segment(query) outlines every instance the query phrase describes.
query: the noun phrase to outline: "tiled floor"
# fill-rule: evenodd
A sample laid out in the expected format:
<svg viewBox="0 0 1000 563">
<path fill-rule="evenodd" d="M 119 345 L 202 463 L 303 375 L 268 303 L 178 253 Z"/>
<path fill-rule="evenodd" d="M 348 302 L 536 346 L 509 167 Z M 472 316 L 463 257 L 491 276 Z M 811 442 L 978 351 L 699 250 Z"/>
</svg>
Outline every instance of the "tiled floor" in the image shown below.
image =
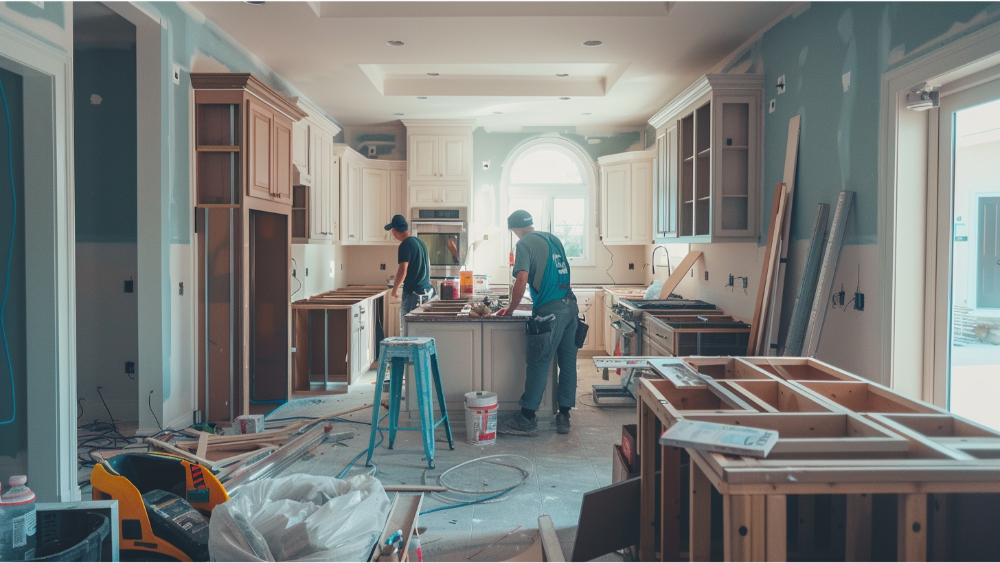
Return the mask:
<svg viewBox="0 0 1000 563">
<path fill-rule="evenodd" d="M 497 501 L 436 512 L 419 517 L 424 558 L 429 561 L 501 561 L 516 555 L 531 545 L 537 534 L 537 517 L 546 513 L 552 517 L 566 556 L 571 556 L 583 494 L 611 483 L 612 445 L 620 443 L 621 425 L 635 421 L 635 408 L 601 409 L 578 402 L 578 408 L 572 412 L 572 431 L 566 435 L 558 435 L 551 417 L 540 419 L 540 434 L 535 438 L 500 436 L 494 445 L 477 446 L 466 443 L 464 423 L 452 423 L 456 450 L 449 451 L 442 428 L 437 433 L 436 469 L 427 470 L 419 432 L 400 432 L 393 450 L 387 450 L 387 442 L 379 447 L 373 460 L 378 466 L 377 477 L 385 484 L 436 484 L 439 474 L 461 463 L 490 455 L 511 454 L 528 459 L 504 458 L 492 460 L 533 469 L 526 483 Z M 341 472 L 349 460 L 367 448 L 370 427 L 358 424 L 335 423 L 334 432 L 354 429 L 356 436 L 340 445 L 325 444 L 287 471 L 333 476 Z M 524 474 L 519 470 L 484 461 L 458 469 L 447 476 L 448 485 L 473 490 L 495 490 L 520 481 Z M 351 387 L 349 394 L 328 398 L 332 412 L 371 402 L 374 390 L 369 378 Z M 580 394 L 588 404 L 590 385 L 602 382 L 590 358 L 581 358 L 578 364 Z M 423 510 L 480 497 L 447 492 L 446 497 L 426 495 Z M 363 410 L 346 418 L 370 422 L 371 410 Z M 370 471 L 362 458 L 348 475 Z M 609 560 L 621 560 L 614 555 L 609 555 Z"/>
</svg>

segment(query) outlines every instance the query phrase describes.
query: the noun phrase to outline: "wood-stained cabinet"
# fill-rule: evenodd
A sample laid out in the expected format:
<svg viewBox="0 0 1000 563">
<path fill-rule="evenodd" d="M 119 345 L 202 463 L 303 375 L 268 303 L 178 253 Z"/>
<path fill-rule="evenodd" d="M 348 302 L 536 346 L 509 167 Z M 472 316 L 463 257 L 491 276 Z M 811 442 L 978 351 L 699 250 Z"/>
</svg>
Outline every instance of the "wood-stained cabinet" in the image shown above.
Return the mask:
<svg viewBox="0 0 1000 563">
<path fill-rule="evenodd" d="M 305 117 L 305 113 L 251 75 L 234 73 L 191 73 L 195 116 L 195 241 L 198 268 L 196 273 L 198 409 L 205 421 L 228 421 L 241 414 L 266 413 L 290 398 L 290 284 L 293 123 Z"/>
<path fill-rule="evenodd" d="M 657 173 L 655 221 L 657 242 L 706 242 L 756 239 L 760 220 L 763 124 L 762 75 L 705 75 L 649 121 L 657 130 Z"/>
<path fill-rule="evenodd" d="M 601 175 L 601 233 L 603 244 L 632 245 L 652 243 L 653 237 L 652 229 L 653 173 L 654 151 L 633 151 L 600 157 L 598 161 Z"/>
</svg>

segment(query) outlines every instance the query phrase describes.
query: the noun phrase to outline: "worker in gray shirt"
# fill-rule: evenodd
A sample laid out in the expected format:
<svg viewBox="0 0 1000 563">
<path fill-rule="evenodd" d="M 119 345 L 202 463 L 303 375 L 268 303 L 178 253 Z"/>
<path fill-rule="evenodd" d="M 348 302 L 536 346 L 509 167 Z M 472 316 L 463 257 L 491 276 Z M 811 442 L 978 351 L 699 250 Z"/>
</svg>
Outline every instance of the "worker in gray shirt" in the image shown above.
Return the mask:
<svg viewBox="0 0 1000 563">
<path fill-rule="evenodd" d="M 579 310 L 576 298 L 570 287 L 570 269 L 562 242 L 554 234 L 535 231 L 531 215 L 523 210 L 517 210 L 508 217 L 508 228 L 518 237 L 513 270 L 516 279 L 508 308 L 500 311 L 498 315 L 513 315 L 527 288 L 533 302 L 532 317 L 527 326 L 526 345 L 526 373 L 525 390 L 519 401 L 522 410 L 500 421 L 497 428 L 498 433 L 536 437 L 538 426 L 536 415 L 548 380 L 553 354 L 557 355 L 558 369 L 558 397 L 559 411 L 556 417 L 557 432 L 564 435 L 570 431 L 570 409 L 575 406 L 577 379 L 576 367 L 578 347 L 576 343 Z"/>
</svg>

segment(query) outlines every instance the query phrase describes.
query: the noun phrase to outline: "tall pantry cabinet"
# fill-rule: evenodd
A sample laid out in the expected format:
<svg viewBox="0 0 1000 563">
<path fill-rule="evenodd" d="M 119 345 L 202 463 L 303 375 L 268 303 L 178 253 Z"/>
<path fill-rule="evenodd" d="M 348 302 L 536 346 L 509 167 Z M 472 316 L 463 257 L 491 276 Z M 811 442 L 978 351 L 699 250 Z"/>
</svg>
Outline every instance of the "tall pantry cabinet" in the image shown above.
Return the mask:
<svg viewBox="0 0 1000 563">
<path fill-rule="evenodd" d="M 204 421 L 225 421 L 241 414 L 266 413 L 290 398 L 290 279 L 292 188 L 292 125 L 307 114 L 248 73 L 191 73 L 195 107 L 195 232 L 198 258 L 197 286 L 198 408 Z"/>
</svg>

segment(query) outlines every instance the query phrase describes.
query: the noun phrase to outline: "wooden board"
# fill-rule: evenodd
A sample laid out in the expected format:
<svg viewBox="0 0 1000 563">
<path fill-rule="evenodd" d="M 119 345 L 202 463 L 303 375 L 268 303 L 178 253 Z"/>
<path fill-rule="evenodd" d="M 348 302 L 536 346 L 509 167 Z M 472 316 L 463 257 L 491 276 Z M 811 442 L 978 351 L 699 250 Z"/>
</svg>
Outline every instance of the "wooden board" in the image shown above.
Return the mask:
<svg viewBox="0 0 1000 563">
<path fill-rule="evenodd" d="M 669 296 L 677 287 L 690 270 L 693 265 L 703 254 L 701 251 L 691 251 L 685 257 L 664 283 L 660 294 L 659 299 L 667 299 Z"/>
<path fill-rule="evenodd" d="M 829 204 L 820 203 L 815 217 L 806 258 L 804 270 L 799 289 L 794 304 L 790 322 L 784 345 L 779 347 L 779 355 L 797 356 L 801 354 L 804 337 L 815 292 L 826 238 L 826 233 L 829 220 Z"/>
<path fill-rule="evenodd" d="M 618 550 L 638 544 L 641 485 L 639 477 L 635 477 L 584 494 L 571 561 L 589 561 Z"/>
<path fill-rule="evenodd" d="M 778 183 L 775 190 L 769 227 L 769 232 L 762 269 L 760 282 L 758 288 L 751 328 L 750 338 L 747 349 L 747 355 L 754 356 L 759 355 L 759 346 L 764 334 L 763 327 L 769 295 L 770 283 L 774 270 L 774 259 L 777 253 L 776 247 L 779 241 L 778 233 L 780 225 L 778 221 L 783 215 L 786 191 L 784 183 Z"/>
<path fill-rule="evenodd" d="M 780 254 L 774 285 L 772 292 L 770 312 L 767 323 L 767 336 L 764 343 L 763 355 L 776 355 L 780 328 L 784 286 L 788 253 L 790 242 L 790 230 L 795 188 L 795 176 L 797 161 L 801 115 L 796 115 L 790 119 L 788 130 L 783 178 L 787 193 L 782 223 Z"/>
<path fill-rule="evenodd" d="M 547 515 L 543 515 L 538 518 L 539 530 L 543 550 L 544 560 L 550 562 L 565 562 L 566 560 L 562 551 L 560 542 L 551 517 Z"/>
</svg>

